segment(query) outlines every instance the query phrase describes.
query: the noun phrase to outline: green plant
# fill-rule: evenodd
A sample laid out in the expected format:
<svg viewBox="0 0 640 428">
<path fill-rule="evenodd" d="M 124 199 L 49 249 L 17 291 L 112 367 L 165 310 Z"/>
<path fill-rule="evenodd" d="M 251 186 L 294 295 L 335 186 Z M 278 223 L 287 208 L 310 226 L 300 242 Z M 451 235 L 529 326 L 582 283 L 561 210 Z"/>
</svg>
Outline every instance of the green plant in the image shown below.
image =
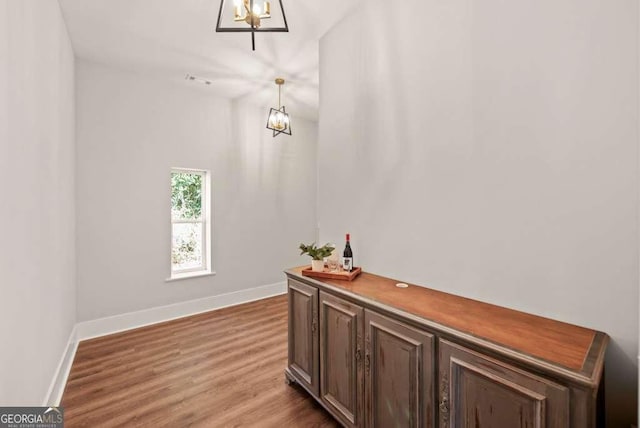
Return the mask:
<svg viewBox="0 0 640 428">
<path fill-rule="evenodd" d="M 315 243 L 308 245 L 301 243 L 299 248 L 301 251 L 300 255 L 307 254 L 314 260 L 322 260 L 326 257 L 330 256 L 332 252 L 335 248 L 329 244 L 325 245 L 321 247 L 316 247 Z"/>
</svg>

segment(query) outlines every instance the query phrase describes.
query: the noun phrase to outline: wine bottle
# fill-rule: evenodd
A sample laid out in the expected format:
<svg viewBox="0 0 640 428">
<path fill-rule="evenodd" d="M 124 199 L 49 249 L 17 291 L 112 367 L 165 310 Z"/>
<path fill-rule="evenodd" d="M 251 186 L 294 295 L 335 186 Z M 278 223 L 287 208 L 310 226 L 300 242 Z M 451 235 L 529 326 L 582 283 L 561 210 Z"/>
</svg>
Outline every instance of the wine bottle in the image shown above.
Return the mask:
<svg viewBox="0 0 640 428">
<path fill-rule="evenodd" d="M 345 248 L 343 254 L 343 269 L 346 271 L 351 272 L 353 269 L 353 255 L 352 250 L 350 244 L 350 234 L 346 233 L 346 243 Z"/>
</svg>

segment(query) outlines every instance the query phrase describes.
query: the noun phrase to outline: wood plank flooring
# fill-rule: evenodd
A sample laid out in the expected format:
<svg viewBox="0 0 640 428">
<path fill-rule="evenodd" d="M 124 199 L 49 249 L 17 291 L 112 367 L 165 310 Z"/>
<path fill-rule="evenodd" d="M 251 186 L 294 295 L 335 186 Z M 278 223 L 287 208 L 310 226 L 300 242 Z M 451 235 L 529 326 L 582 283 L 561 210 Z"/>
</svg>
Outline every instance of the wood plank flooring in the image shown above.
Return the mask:
<svg viewBox="0 0 640 428">
<path fill-rule="evenodd" d="M 78 348 L 62 400 L 65 411 L 65 427 L 127 426 L 272 427 L 338 427 L 337 422 L 298 386 L 293 387 L 285 385 L 283 372 L 287 363 L 287 296 L 280 296 L 82 342 Z"/>
</svg>

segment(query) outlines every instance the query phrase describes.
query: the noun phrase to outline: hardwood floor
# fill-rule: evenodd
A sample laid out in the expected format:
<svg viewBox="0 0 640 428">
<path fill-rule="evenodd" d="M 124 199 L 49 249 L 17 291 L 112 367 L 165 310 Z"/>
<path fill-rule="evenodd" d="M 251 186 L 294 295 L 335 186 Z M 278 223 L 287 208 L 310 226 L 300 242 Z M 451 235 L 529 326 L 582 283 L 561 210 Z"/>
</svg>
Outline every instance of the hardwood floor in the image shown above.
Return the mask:
<svg viewBox="0 0 640 428">
<path fill-rule="evenodd" d="M 66 427 L 128 426 L 275 427 L 338 427 L 337 423 L 298 386 L 292 387 L 285 384 L 283 372 L 287 362 L 287 304 L 286 295 L 263 300 L 86 341 L 80 342 L 62 400 Z"/>
</svg>

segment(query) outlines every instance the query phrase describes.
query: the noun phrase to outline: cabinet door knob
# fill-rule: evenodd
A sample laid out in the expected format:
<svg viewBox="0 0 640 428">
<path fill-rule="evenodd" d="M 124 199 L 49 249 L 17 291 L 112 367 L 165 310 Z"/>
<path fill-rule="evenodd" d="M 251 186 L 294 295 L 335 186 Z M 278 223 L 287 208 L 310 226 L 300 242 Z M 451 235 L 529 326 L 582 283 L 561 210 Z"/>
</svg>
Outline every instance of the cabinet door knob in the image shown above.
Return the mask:
<svg viewBox="0 0 640 428">
<path fill-rule="evenodd" d="M 445 398 L 443 398 L 440 403 L 439 406 L 441 413 L 446 414 L 448 414 L 449 410 L 448 400 Z"/>
<path fill-rule="evenodd" d="M 356 361 L 360 361 L 362 357 L 361 354 L 361 352 L 360 348 L 357 348 L 355 356 L 356 360 Z"/>
<path fill-rule="evenodd" d="M 316 320 L 314 319 L 312 322 L 311 326 L 311 330 L 314 334 L 316 332 L 317 328 Z"/>
</svg>

